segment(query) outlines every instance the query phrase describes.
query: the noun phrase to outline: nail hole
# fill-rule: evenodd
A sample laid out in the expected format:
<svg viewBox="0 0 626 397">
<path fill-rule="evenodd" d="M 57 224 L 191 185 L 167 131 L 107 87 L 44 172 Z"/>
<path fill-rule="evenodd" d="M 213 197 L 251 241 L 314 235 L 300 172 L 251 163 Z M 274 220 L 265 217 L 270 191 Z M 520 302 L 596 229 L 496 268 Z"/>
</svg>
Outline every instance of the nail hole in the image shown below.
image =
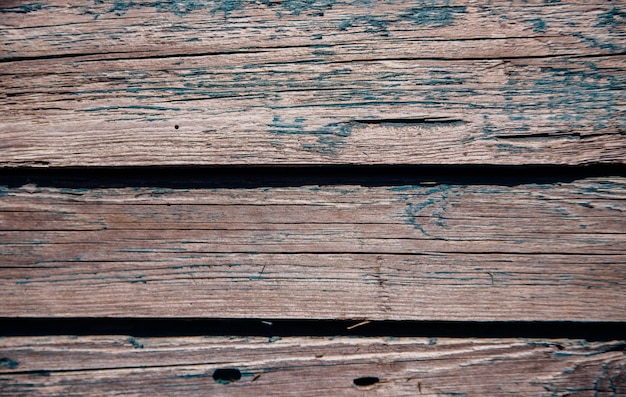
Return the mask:
<svg viewBox="0 0 626 397">
<path fill-rule="evenodd" d="M 377 377 L 368 376 L 366 377 L 355 378 L 353 381 L 354 385 L 362 387 L 366 386 L 370 386 L 380 382 L 380 379 Z"/>
<path fill-rule="evenodd" d="M 228 384 L 240 380 L 242 376 L 240 370 L 233 368 L 223 368 L 215 370 L 212 376 L 214 380 L 218 383 L 223 384 Z"/>
<path fill-rule="evenodd" d="M 174 127 L 175 129 L 179 129 L 179 125 L 175 125 Z"/>
</svg>

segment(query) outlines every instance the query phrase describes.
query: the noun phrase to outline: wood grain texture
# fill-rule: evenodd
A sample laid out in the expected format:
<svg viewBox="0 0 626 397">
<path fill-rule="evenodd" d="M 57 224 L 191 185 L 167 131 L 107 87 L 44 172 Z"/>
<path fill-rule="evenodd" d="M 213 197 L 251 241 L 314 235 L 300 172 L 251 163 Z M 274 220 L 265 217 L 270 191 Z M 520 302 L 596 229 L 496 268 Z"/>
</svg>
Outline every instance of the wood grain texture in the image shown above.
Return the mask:
<svg viewBox="0 0 626 397">
<path fill-rule="evenodd" d="M 125 336 L 54 337 L 13 337 L 0 340 L 0 396 L 99 396 L 103 395 L 200 396 L 264 395 L 281 396 L 362 396 L 373 395 L 396 396 L 583 396 L 614 397 L 626 394 L 626 358 L 624 341 L 592 342 L 580 340 L 372 338 L 228 338 L 224 337 L 136 338 Z M 231 382 L 216 382 L 213 378 L 214 371 L 226 368 L 240 371 L 241 379 Z M 354 379 L 373 376 L 380 381 L 369 386 L 355 386 Z"/>
<path fill-rule="evenodd" d="M 237 189 L 199 189 L 131 188 L 66 189 L 29 186 L 4 188 L 0 200 L 0 300 L 0 316 L 70 316 L 359 319 L 436 320 L 550 320 L 625 321 L 626 317 L 626 178 L 592 178 L 561 184 L 505 186 L 455 185 L 377 187 L 343 186 Z"/>
<path fill-rule="evenodd" d="M 216 0 L 134 2 L 44 0 L 34 3 L 2 1 L 0 11 L 1 58 L 0 105 L 2 109 L 0 167 L 29 166 L 280 164 L 557 164 L 624 163 L 626 158 L 625 113 L 625 1 L 461 1 Z"/>
</svg>

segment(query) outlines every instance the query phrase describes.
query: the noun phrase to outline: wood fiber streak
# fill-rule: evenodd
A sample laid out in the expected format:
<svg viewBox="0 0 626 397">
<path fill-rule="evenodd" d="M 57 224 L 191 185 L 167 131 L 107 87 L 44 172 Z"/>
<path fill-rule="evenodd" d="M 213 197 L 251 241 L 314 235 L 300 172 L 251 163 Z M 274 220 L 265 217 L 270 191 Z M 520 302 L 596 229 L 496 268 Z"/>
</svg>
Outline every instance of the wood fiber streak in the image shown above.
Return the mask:
<svg viewBox="0 0 626 397">
<path fill-rule="evenodd" d="M 80 396 L 123 395 L 127 396 L 254 395 L 293 396 L 297 390 L 297 396 L 363 396 L 368 395 L 401 396 L 475 396 L 498 395 L 551 396 L 618 396 L 626 394 L 624 341 L 590 342 L 583 340 L 388 338 L 310 338 L 306 337 L 268 338 L 187 337 L 183 338 L 134 338 L 126 336 L 13 337 L 0 340 L 0 352 L 6 365 L 0 368 L 0 396 Z M 238 369 L 242 379 L 232 382 L 216 382 L 212 375 L 219 368 Z M 380 381 L 370 386 L 355 386 L 354 379 L 375 376 Z"/>
<path fill-rule="evenodd" d="M 371 187 L 349 186 L 312 186 L 281 188 L 225 189 L 113 188 L 87 189 L 51 188 L 28 185 L 1 189 L 0 206 L 0 316 L 41 317 L 103 316 L 237 318 L 449 320 L 548 320 L 622 321 L 626 320 L 626 180 L 620 177 L 579 180 L 571 183 L 515 186 L 459 185 Z"/>
<path fill-rule="evenodd" d="M 157 1 L 153 2 L 46 0 L 31 4 L 3 0 L 0 10 L 0 106 L 4 111 L 0 124 L 0 167 L 33 166 L 207 165 L 257 164 L 555 164 L 624 163 L 626 158 L 625 112 L 626 10 L 624 1 L 512 1 L 508 2 L 437 0 L 429 1 L 247 0 Z"/>
</svg>

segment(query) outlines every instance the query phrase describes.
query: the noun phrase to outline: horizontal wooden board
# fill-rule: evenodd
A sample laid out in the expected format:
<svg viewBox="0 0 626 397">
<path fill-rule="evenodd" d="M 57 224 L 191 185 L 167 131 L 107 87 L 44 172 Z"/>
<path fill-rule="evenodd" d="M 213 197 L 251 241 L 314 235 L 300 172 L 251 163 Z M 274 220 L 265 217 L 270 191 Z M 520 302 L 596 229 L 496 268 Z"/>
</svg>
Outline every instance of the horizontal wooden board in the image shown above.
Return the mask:
<svg viewBox="0 0 626 397">
<path fill-rule="evenodd" d="M 0 123 L 0 167 L 33 166 L 207 165 L 226 164 L 559 164 L 624 163 L 626 159 L 625 111 L 626 13 L 623 1 L 457 1 L 226 0 L 143 2 L 100 0 L 95 2 L 43 0 L 33 4 L 10 0 L 1 2 L 0 102 L 4 114 Z"/>
<path fill-rule="evenodd" d="M 366 186 L 316 186 L 240 189 L 105 188 L 91 189 L 53 188 L 30 185 L 2 188 L 0 200 L 0 301 L 0 317 L 70 317 L 74 316 L 422 320 L 550 320 L 625 321 L 626 313 L 626 178 L 587 178 L 570 183 L 509 186 L 484 185 Z"/>
<path fill-rule="evenodd" d="M 394 396 L 620 396 L 626 393 L 624 341 L 592 342 L 581 340 L 398 338 L 228 338 L 224 337 L 136 338 L 125 336 L 44 337 L 13 337 L 0 339 L 0 396 L 88 396 L 115 395 L 188 396 L 192 395 L 353 396 L 379 395 Z"/>
</svg>

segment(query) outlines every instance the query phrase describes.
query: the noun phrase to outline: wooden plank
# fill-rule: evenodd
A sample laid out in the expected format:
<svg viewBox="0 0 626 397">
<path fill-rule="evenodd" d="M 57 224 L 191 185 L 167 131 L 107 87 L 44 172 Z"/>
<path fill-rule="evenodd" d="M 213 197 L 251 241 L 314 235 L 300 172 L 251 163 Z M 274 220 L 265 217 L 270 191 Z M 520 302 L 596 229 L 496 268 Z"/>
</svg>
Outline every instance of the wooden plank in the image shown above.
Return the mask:
<svg viewBox="0 0 626 397">
<path fill-rule="evenodd" d="M 45 0 L 31 4 L 5 0 L 0 11 L 1 56 L 0 99 L 3 115 L 0 125 L 0 167 L 28 166 L 282 164 L 552 164 L 624 163 L 626 158 L 625 113 L 625 1 L 513 1 L 499 4 L 484 0 L 469 3 L 452 0 L 406 1 L 260 0 L 169 2 L 131 2 L 104 0 L 88 4 L 78 1 Z"/>
<path fill-rule="evenodd" d="M 149 395 L 153 396 L 226 395 L 258 395 L 291 396 L 296 392 L 300 396 L 362 396 L 370 394 L 390 396 L 486 396 L 617 396 L 626 394 L 624 341 L 590 342 L 583 340 L 399 338 L 311 338 L 305 337 L 267 338 L 188 337 L 180 338 L 136 338 L 125 336 L 85 336 L 79 337 L 53 336 L 47 337 L 13 337 L 0 340 L 0 396 L 51 396 Z M 358 383 L 373 383 L 366 386 L 354 385 Z"/>
<path fill-rule="evenodd" d="M 587 178 L 570 183 L 509 186 L 455 185 L 371 187 L 351 186 L 312 186 L 281 188 L 227 189 L 113 188 L 90 189 L 48 188 L 30 185 L 3 188 L 0 200 L 0 300 L 0 316 L 43 317 L 93 316 L 334 319 L 463 320 L 547 320 L 624 321 L 626 317 L 626 178 Z"/>
</svg>

